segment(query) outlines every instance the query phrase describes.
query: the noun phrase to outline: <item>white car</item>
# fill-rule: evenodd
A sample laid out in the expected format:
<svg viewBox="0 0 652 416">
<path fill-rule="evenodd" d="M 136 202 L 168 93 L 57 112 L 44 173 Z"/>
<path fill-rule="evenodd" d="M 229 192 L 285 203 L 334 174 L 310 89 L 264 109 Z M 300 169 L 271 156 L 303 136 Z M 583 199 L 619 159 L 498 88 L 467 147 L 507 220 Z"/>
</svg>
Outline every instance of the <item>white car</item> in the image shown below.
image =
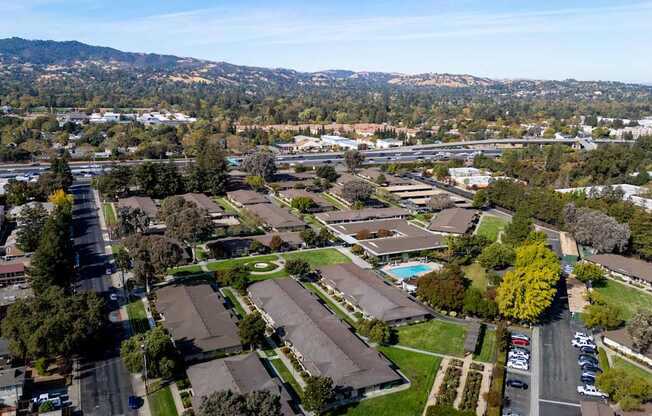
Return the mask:
<svg viewBox="0 0 652 416">
<path fill-rule="evenodd" d="M 530 359 L 530 355 L 528 354 L 521 353 L 515 352 L 509 352 L 508 357 L 508 359 L 513 360 L 527 361 Z"/>
<path fill-rule="evenodd" d="M 592 340 L 582 339 L 573 339 L 571 343 L 573 347 L 574 347 L 578 348 L 588 346 L 594 348 L 598 348 Z"/>
<path fill-rule="evenodd" d="M 574 337 L 574 339 L 593 340 L 593 337 L 583 332 L 575 332 Z"/>
<path fill-rule="evenodd" d="M 577 391 L 579 395 L 585 396 L 598 397 L 604 399 L 608 398 L 608 394 L 602 392 L 598 390 L 595 386 L 589 385 L 585 385 L 583 386 L 577 386 Z"/>
<path fill-rule="evenodd" d="M 511 368 L 519 370 L 528 371 L 529 369 L 529 365 L 524 361 L 508 361 L 507 366 L 509 368 Z"/>
<path fill-rule="evenodd" d="M 530 341 L 530 337 L 528 335 L 521 333 L 512 333 L 510 337 L 512 338 L 510 339 L 521 339 L 525 340 L 529 342 Z"/>
</svg>

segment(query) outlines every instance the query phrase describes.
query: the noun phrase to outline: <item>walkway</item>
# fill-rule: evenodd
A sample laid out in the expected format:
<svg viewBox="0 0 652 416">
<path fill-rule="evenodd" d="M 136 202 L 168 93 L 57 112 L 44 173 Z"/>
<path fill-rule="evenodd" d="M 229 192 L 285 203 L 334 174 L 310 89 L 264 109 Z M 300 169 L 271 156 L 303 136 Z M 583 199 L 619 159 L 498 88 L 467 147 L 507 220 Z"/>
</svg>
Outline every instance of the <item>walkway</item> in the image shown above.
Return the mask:
<svg viewBox="0 0 652 416">
<path fill-rule="evenodd" d="M 335 248 L 341 253 L 347 257 L 351 259 L 354 264 L 364 269 L 373 269 L 372 265 L 367 262 L 361 258 L 352 253 L 350 249 L 348 247 L 338 246 L 337 246 L 333 248 Z"/>
</svg>

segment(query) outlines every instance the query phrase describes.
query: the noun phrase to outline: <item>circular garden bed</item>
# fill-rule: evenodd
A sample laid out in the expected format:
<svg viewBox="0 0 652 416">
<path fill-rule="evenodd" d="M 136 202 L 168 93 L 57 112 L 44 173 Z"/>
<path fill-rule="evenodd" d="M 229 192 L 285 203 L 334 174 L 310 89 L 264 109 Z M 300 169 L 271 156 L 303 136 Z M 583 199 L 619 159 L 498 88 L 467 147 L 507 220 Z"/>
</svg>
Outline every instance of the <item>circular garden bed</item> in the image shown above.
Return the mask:
<svg viewBox="0 0 652 416">
<path fill-rule="evenodd" d="M 251 272 L 268 272 L 274 270 L 279 267 L 277 263 L 271 262 L 253 261 L 245 264 L 246 269 Z"/>
</svg>

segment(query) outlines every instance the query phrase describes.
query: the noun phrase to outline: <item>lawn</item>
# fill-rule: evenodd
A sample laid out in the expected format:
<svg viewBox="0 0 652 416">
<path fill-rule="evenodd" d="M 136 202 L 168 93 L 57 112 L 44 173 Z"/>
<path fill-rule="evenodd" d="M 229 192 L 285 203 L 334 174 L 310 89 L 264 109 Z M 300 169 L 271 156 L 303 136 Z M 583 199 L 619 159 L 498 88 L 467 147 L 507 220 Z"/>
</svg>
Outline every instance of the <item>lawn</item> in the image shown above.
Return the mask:
<svg viewBox="0 0 652 416">
<path fill-rule="evenodd" d="M 476 262 L 468 266 L 464 266 L 462 269 L 466 277 L 472 281 L 472 286 L 478 289 L 483 292 L 485 292 L 488 286 L 487 275 L 486 271 L 480 264 Z"/>
<path fill-rule="evenodd" d="M 243 257 L 213 262 L 207 264 L 207 268 L 211 271 L 224 270 L 230 269 L 243 264 L 259 261 L 257 262 L 270 262 L 275 261 L 278 259 L 276 255 L 261 255 L 263 256 Z"/>
<path fill-rule="evenodd" d="M 484 335 L 482 341 L 480 345 L 480 349 L 478 353 L 473 355 L 475 360 L 490 363 L 495 361 L 496 351 L 496 339 L 495 330 L 485 328 Z"/>
<path fill-rule="evenodd" d="M 229 300 L 240 317 L 243 318 L 246 316 L 246 312 L 237 299 L 235 295 L 230 288 L 224 288 L 223 291 L 224 294 Z"/>
<path fill-rule="evenodd" d="M 150 329 L 149 322 L 142 300 L 139 298 L 128 303 L 126 307 L 132 329 L 134 333 L 142 333 L 146 332 Z"/>
<path fill-rule="evenodd" d="M 389 359 L 399 367 L 401 372 L 410 380 L 411 384 L 409 389 L 391 394 L 361 401 L 346 408 L 338 409 L 328 414 L 333 416 L 337 415 L 360 416 L 421 416 L 441 361 L 441 358 L 402 350 L 390 347 L 380 347 L 379 350 Z"/>
<path fill-rule="evenodd" d="M 343 263 L 350 263 L 351 259 L 334 248 L 325 248 L 327 249 L 302 251 L 288 252 L 281 255 L 287 260 L 301 259 L 307 261 L 312 268 Z"/>
<path fill-rule="evenodd" d="M 169 270 L 169 273 L 175 276 L 180 276 L 198 274 L 203 272 L 201 266 L 197 265 L 187 265 L 189 266 L 184 266 L 172 269 Z"/>
<path fill-rule="evenodd" d="M 303 390 L 290 371 L 280 358 L 278 359 L 272 359 L 268 360 L 269 362 L 276 370 L 280 375 L 283 381 L 290 385 L 296 394 L 297 397 L 301 397 Z"/>
<path fill-rule="evenodd" d="M 604 348 L 598 348 L 598 357 L 600 365 L 600 367 L 604 370 L 608 369 L 610 367 L 606 352 Z"/>
<path fill-rule="evenodd" d="M 623 318 L 628 322 L 633 316 L 637 310 L 642 309 L 652 311 L 652 296 L 641 291 L 608 278 L 604 286 L 595 287 L 595 290 L 604 298 L 607 303 L 620 307 L 623 313 Z"/>
<path fill-rule="evenodd" d="M 620 368 L 627 371 L 628 373 L 644 378 L 648 383 L 652 384 L 652 372 L 644 370 L 620 357 L 615 356 L 613 360 L 613 368 Z"/>
<path fill-rule="evenodd" d="M 112 204 L 108 203 L 102 203 L 102 207 L 105 220 L 105 221 L 107 225 L 112 225 L 117 224 L 117 218 L 114 210 Z"/>
<path fill-rule="evenodd" d="M 499 232 L 503 230 L 509 222 L 508 220 L 503 218 L 494 216 L 484 215 L 481 220 L 476 232 L 476 234 L 481 235 L 486 237 L 492 241 L 496 241 L 498 236 Z"/>
<path fill-rule="evenodd" d="M 336 199 L 326 193 L 322 193 L 321 196 L 330 203 L 334 206 L 340 210 L 348 210 L 351 209 L 347 207 Z"/>
<path fill-rule="evenodd" d="M 464 354 L 463 347 L 466 329 L 463 325 L 437 320 L 433 320 L 426 322 L 402 327 L 398 328 L 398 344 L 427 351 L 448 355 L 461 356 Z"/>
<path fill-rule="evenodd" d="M 150 394 L 148 397 L 150 412 L 153 416 L 176 416 L 178 415 L 173 397 L 168 385 Z"/>
<path fill-rule="evenodd" d="M 329 307 L 339 318 L 353 326 L 355 326 L 355 321 L 345 313 L 344 313 L 340 307 L 339 307 L 320 291 L 318 287 L 312 283 L 304 283 L 305 287 L 316 295 L 325 303 L 329 306 Z"/>
</svg>

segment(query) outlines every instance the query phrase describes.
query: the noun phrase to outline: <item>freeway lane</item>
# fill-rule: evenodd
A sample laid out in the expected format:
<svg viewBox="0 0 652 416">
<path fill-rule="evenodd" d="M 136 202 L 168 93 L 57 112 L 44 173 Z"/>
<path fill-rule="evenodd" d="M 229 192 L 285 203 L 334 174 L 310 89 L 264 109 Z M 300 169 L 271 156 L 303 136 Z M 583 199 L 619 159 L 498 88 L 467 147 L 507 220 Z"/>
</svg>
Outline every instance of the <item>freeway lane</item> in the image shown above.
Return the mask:
<svg viewBox="0 0 652 416">
<path fill-rule="evenodd" d="M 128 396 L 133 394 L 130 377 L 119 356 L 119 343 L 122 336 L 115 336 L 113 345 L 109 344 L 104 347 L 105 353 L 100 357 L 79 363 L 80 401 L 83 415 L 107 416 L 112 415 L 136 415 L 136 411 L 130 411 L 127 404 Z M 75 242 L 75 247 L 80 256 L 79 281 L 75 289 L 79 291 L 91 291 L 103 294 L 108 291 L 111 285 L 109 277 L 105 275 L 105 263 L 106 259 L 105 246 L 101 231 L 97 207 L 90 186 L 86 184 L 77 183 L 70 188 L 75 198 L 73 213 L 73 234 Z M 111 327 L 108 332 L 112 334 L 122 334 L 121 328 Z"/>
</svg>

